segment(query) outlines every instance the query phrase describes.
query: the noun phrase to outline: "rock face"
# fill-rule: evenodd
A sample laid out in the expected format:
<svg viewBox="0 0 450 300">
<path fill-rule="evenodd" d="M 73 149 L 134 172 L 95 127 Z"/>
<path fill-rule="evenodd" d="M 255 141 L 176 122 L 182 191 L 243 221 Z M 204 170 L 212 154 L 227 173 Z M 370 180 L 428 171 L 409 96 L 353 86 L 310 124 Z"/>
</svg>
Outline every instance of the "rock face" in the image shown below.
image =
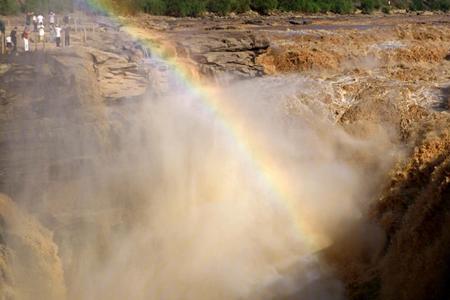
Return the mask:
<svg viewBox="0 0 450 300">
<path fill-rule="evenodd" d="M 177 48 L 187 52 L 188 57 L 189 57 L 199 64 L 200 72 L 206 75 L 218 76 L 226 74 L 239 78 L 244 78 L 255 77 L 264 75 L 264 69 L 256 60 L 258 56 L 266 52 L 270 45 L 269 40 L 263 35 L 250 34 L 247 32 L 241 32 L 223 31 L 214 35 L 200 34 L 191 35 L 187 38 L 179 39 Z"/>
<path fill-rule="evenodd" d="M 137 63 L 129 60 L 125 57 L 116 54 L 95 49 L 88 49 L 87 54 L 92 60 L 92 67 L 99 85 L 101 97 L 108 100 L 120 99 L 130 97 L 137 97 L 145 93 L 149 84 L 148 79 L 144 70 L 140 69 Z"/>
<path fill-rule="evenodd" d="M 52 234 L 31 217 L 23 213 L 8 199 L 0 196 L 0 275 L 0 299 L 5 295 L 12 299 L 65 300 L 64 278 L 71 283 L 70 276 L 77 273 L 78 262 L 74 245 L 85 246 L 90 240 L 86 232 L 75 231 L 91 226 L 95 227 L 99 218 L 92 218 L 92 222 L 83 219 L 83 225 L 79 224 L 79 215 L 93 213 L 89 198 L 80 194 L 80 186 L 93 181 L 99 157 L 106 157 L 111 143 L 117 142 L 108 115 L 113 109 L 119 122 L 121 107 L 115 104 L 122 99 L 142 96 L 148 86 L 146 75 L 127 57 L 99 49 L 75 46 L 52 52 L 36 52 L 14 58 L 0 68 L 3 75 L 0 79 L 2 109 L 0 115 L 0 191 L 9 194 L 20 207 L 25 207 L 43 224 L 54 231 L 59 250 L 53 242 Z M 70 294 L 72 286 L 68 285 L 67 289 Z M 74 241 L 73 236 L 78 236 L 79 240 Z"/>
<path fill-rule="evenodd" d="M 65 299 L 65 289 L 62 265 L 58 253 L 58 249 L 53 241 L 52 234 L 38 223 L 33 217 L 21 211 L 10 199 L 3 195 L 0 195 L 0 277 L 0 294 L 3 299 L 41 299 L 58 300 Z"/>
<path fill-rule="evenodd" d="M 96 129 L 91 125 L 96 106 L 100 103 L 99 89 L 95 87 L 96 83 L 93 70 L 85 53 L 79 51 L 75 53 L 71 50 L 66 52 L 60 52 L 53 55 L 38 53 L 13 61 L 14 67 L 1 78 L 1 85 L 7 96 L 8 101 L 0 115 L 2 150 L 0 165 L 2 172 L 0 176 L 0 185 L 3 191 L 20 202 L 24 193 L 32 192 L 34 200 L 29 203 L 32 207 L 39 195 L 38 191 L 50 181 L 53 176 L 54 170 L 64 162 L 68 162 L 67 157 L 78 157 L 75 140 L 85 133 L 90 132 L 91 137 L 95 136 Z M 70 126 L 73 130 L 64 132 L 61 130 L 66 126 Z M 31 188 L 28 192 L 24 191 L 24 186 Z M 35 147 L 27 147 L 31 144 L 40 145 Z"/>
</svg>

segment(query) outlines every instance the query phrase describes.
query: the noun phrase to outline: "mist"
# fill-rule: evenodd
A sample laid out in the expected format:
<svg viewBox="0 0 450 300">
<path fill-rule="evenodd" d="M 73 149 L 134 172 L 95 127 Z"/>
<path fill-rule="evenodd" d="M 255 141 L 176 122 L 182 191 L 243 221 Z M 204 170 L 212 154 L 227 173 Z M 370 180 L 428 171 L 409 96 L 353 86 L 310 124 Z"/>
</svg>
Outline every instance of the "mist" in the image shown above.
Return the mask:
<svg viewBox="0 0 450 300">
<path fill-rule="evenodd" d="M 162 92 L 151 93 L 141 101 L 105 106 L 94 112 L 103 123 L 98 131 L 80 130 L 67 120 L 61 126 L 69 137 L 65 142 L 54 138 L 55 154 L 60 157 L 77 157 L 76 167 L 69 165 L 50 166 L 48 178 L 37 178 L 25 181 L 34 183 L 24 186 L 21 198 L 31 197 L 37 184 L 43 188 L 42 201 L 35 201 L 30 209 L 53 234 L 62 262 L 68 299 L 285 299 L 299 297 L 306 299 L 345 299 L 344 288 L 332 270 L 321 258 L 319 253 L 334 243 L 339 236 L 360 222 L 378 181 L 390 165 L 396 152 L 383 128 L 376 128 L 368 138 L 355 138 L 328 117 L 330 113 L 318 98 L 317 103 L 303 102 L 300 95 L 322 88 L 320 82 L 299 76 L 280 76 L 223 83 L 205 83 L 217 101 L 225 101 L 231 114 L 212 107 L 202 94 L 196 93 L 183 82 L 170 80 L 170 88 Z M 282 188 L 268 173 L 272 171 L 284 179 Z M 68 114 L 67 107 L 63 105 L 54 108 L 58 114 Z M 262 167 L 261 157 L 270 158 L 271 166 Z"/>
</svg>

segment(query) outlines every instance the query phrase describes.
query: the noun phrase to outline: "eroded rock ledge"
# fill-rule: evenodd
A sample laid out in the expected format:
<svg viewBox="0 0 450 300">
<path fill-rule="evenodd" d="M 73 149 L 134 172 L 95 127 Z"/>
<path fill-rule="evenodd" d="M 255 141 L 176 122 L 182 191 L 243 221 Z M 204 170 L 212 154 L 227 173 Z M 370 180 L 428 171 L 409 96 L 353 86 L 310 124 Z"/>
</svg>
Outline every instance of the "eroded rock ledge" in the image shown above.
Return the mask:
<svg viewBox="0 0 450 300">
<path fill-rule="evenodd" d="M 256 58 L 260 55 L 266 52 L 270 45 L 269 39 L 265 36 L 261 34 L 255 34 L 247 32 L 240 32 L 224 31 L 214 35 L 207 35 L 206 33 L 193 35 L 187 38 L 181 39 L 180 38 L 176 48 L 186 50 L 189 57 L 199 64 L 200 73 L 210 76 L 215 76 L 227 74 L 240 78 L 261 76 L 265 74 L 263 66 L 257 63 Z"/>
</svg>

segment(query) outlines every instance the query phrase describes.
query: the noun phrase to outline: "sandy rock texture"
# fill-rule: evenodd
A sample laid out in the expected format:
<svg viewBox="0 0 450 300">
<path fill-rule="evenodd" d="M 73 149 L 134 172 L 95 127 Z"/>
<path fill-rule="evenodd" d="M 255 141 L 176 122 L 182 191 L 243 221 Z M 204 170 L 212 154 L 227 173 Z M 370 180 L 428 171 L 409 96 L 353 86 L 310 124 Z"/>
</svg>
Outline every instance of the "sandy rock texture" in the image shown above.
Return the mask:
<svg viewBox="0 0 450 300">
<path fill-rule="evenodd" d="M 0 285 L 0 293 L 4 299 L 65 299 L 65 285 L 62 265 L 56 244 L 54 243 L 52 233 L 42 226 L 35 218 L 21 210 L 11 199 L 4 195 L 0 195 L 0 220 L 1 224 L 0 239 L 0 270 L 1 274 Z"/>
</svg>

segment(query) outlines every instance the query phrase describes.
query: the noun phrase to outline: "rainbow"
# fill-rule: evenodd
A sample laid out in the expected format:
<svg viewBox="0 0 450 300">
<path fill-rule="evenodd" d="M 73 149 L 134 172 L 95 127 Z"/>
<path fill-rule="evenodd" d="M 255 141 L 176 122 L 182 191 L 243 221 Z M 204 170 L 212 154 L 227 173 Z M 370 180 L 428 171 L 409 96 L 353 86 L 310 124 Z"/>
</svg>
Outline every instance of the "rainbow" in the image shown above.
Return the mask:
<svg viewBox="0 0 450 300">
<path fill-rule="evenodd" d="M 177 78 L 182 81 L 188 90 L 201 101 L 202 105 L 216 116 L 221 123 L 221 127 L 243 152 L 257 173 L 271 189 L 286 210 L 299 235 L 308 254 L 322 249 L 330 243 L 326 237 L 315 231 L 306 219 L 298 197 L 292 188 L 295 184 L 277 162 L 264 150 L 265 148 L 252 132 L 249 132 L 245 119 L 239 114 L 239 110 L 232 107 L 232 101 L 228 101 L 216 90 L 198 79 L 194 78 L 188 65 L 173 56 L 167 55 L 167 50 L 164 46 L 151 42 L 157 39 L 157 35 L 136 26 L 125 24 L 110 5 L 103 4 L 94 0 L 85 0 L 92 9 L 102 12 L 123 26 L 122 30 L 141 43 L 145 47 L 151 51 L 151 55 L 165 62 Z"/>
</svg>

